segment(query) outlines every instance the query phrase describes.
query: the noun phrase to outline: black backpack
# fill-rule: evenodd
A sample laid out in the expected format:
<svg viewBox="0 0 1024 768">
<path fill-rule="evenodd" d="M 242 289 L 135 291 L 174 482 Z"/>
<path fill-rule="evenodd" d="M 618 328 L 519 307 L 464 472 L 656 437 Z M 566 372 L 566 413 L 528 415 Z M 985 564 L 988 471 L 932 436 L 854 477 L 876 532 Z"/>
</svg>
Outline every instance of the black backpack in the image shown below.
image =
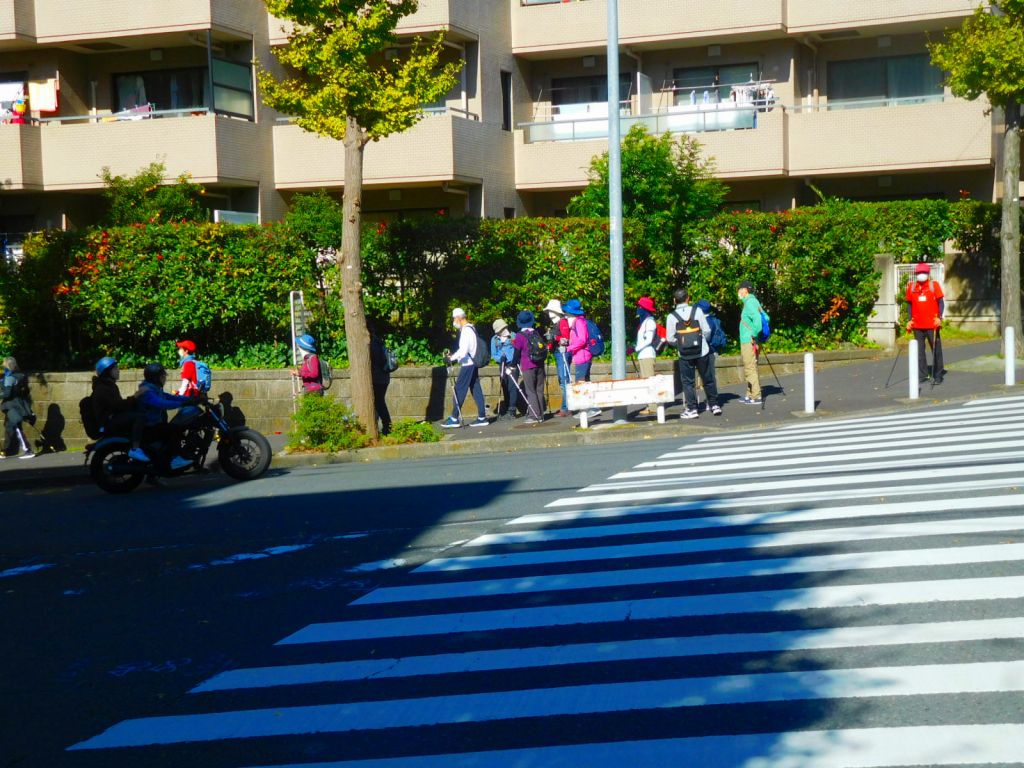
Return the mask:
<svg viewBox="0 0 1024 768">
<path fill-rule="evenodd" d="M 478 369 L 486 366 L 490 359 L 490 355 L 489 348 L 473 324 L 467 324 L 472 329 L 476 336 L 476 349 L 473 355 L 473 363 Z"/>
<path fill-rule="evenodd" d="M 546 340 L 535 330 L 530 328 L 519 331 L 526 338 L 527 350 L 527 355 L 530 361 L 538 365 L 542 365 L 546 362 L 549 351 Z"/>
<path fill-rule="evenodd" d="M 699 322 L 696 317 L 697 308 L 692 306 L 688 320 L 684 322 L 682 318 L 677 312 L 673 311 L 672 314 L 677 320 L 675 331 L 674 345 L 681 359 L 688 360 L 694 360 L 701 357 L 703 336 Z"/>
<path fill-rule="evenodd" d="M 89 438 L 96 440 L 102 436 L 101 428 L 94 409 L 91 395 L 87 395 L 80 400 L 79 405 L 79 411 L 80 419 L 86 434 Z"/>
</svg>

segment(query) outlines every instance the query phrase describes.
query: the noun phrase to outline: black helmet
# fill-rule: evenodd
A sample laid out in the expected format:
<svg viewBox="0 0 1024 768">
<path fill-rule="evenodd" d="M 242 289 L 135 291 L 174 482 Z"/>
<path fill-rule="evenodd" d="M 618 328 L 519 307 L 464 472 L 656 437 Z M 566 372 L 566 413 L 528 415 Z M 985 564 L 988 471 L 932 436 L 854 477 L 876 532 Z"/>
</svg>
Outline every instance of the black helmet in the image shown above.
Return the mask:
<svg viewBox="0 0 1024 768">
<path fill-rule="evenodd" d="M 166 373 L 166 368 L 160 363 L 155 362 L 149 363 L 143 368 L 143 376 L 146 381 L 153 383 L 160 384 L 159 379 L 161 375 Z"/>
</svg>

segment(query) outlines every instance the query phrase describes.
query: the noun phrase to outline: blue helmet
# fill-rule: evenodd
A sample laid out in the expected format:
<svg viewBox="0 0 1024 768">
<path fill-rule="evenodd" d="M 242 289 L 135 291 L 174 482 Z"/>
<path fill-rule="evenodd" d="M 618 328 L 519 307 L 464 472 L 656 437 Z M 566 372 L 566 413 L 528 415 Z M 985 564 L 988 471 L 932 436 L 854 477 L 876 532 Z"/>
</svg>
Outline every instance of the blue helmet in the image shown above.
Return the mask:
<svg viewBox="0 0 1024 768">
<path fill-rule="evenodd" d="M 303 334 L 295 339 L 295 342 L 298 347 L 303 350 L 315 353 L 316 349 L 315 339 L 310 334 Z"/>
<path fill-rule="evenodd" d="M 117 360 L 110 356 L 104 356 L 95 364 L 95 373 L 97 376 L 101 376 L 111 368 L 117 365 Z"/>
</svg>

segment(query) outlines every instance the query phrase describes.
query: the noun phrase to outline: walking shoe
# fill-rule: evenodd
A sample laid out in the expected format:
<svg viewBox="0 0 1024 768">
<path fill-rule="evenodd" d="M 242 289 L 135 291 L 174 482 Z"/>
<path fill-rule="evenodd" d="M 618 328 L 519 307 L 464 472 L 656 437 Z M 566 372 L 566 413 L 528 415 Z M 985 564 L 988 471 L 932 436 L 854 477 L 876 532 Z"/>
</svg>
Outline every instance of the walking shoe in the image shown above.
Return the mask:
<svg viewBox="0 0 1024 768">
<path fill-rule="evenodd" d="M 740 398 L 739 402 L 746 405 L 761 405 L 763 401 L 761 398 L 752 398 L 749 396 L 745 396 Z"/>
<path fill-rule="evenodd" d="M 564 418 L 569 416 L 570 415 L 569 411 L 565 410 L 559 410 L 555 415 L 559 417 L 563 417 Z"/>
<path fill-rule="evenodd" d="M 699 412 L 695 409 L 686 409 L 681 413 L 680 418 L 683 419 L 695 419 L 699 418 Z"/>
<path fill-rule="evenodd" d="M 722 410 L 720 406 L 714 404 L 711 408 L 712 415 L 719 416 L 722 414 Z"/>
<path fill-rule="evenodd" d="M 147 463 L 151 461 L 150 457 L 146 454 L 144 450 L 140 448 L 130 449 L 128 456 L 129 458 L 136 461 Z"/>
<path fill-rule="evenodd" d="M 600 410 L 602 409 L 595 408 L 587 410 L 587 414 L 588 418 L 595 418 L 601 415 L 602 411 Z"/>
<path fill-rule="evenodd" d="M 461 421 L 455 417 L 451 415 L 446 421 L 442 422 L 441 427 L 444 428 L 458 428 L 462 426 Z"/>
<path fill-rule="evenodd" d="M 193 461 L 180 456 L 176 456 L 171 459 L 169 466 L 174 471 L 186 468 L 192 465 Z"/>
<path fill-rule="evenodd" d="M 484 426 L 488 426 L 490 423 L 486 416 L 479 416 L 475 421 L 471 423 L 471 426 L 480 427 Z"/>
<path fill-rule="evenodd" d="M 19 459 L 30 459 L 35 458 L 36 454 L 31 450 L 27 450 L 19 456 Z"/>
<path fill-rule="evenodd" d="M 524 420 L 524 425 L 537 425 L 542 423 L 542 421 L 535 418 L 531 416 L 527 416 Z"/>
</svg>

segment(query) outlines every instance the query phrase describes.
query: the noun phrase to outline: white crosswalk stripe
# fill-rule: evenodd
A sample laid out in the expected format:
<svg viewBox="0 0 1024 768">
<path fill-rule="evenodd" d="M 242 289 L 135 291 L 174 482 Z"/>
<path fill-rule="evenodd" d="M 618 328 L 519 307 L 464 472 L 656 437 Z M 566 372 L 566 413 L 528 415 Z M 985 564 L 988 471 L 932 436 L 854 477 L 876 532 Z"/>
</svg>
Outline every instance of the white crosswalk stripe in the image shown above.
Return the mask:
<svg viewBox="0 0 1024 768">
<path fill-rule="evenodd" d="M 316 762 L 275 759 L 277 768 L 367 765 L 382 768 L 660 764 L 739 768 L 1007 764 L 1024 759 L 1024 497 L 1024 398 L 993 398 L 965 405 L 702 438 L 531 511 L 341 608 L 332 620 L 308 625 L 280 639 L 265 665 L 222 672 L 197 685 L 173 714 L 127 719 L 69 749 L 78 752 L 134 747 L 143 765 L 147 748 L 257 743 L 282 745 L 275 754 L 305 754 L 304 739 L 317 738 Z"/>
</svg>

